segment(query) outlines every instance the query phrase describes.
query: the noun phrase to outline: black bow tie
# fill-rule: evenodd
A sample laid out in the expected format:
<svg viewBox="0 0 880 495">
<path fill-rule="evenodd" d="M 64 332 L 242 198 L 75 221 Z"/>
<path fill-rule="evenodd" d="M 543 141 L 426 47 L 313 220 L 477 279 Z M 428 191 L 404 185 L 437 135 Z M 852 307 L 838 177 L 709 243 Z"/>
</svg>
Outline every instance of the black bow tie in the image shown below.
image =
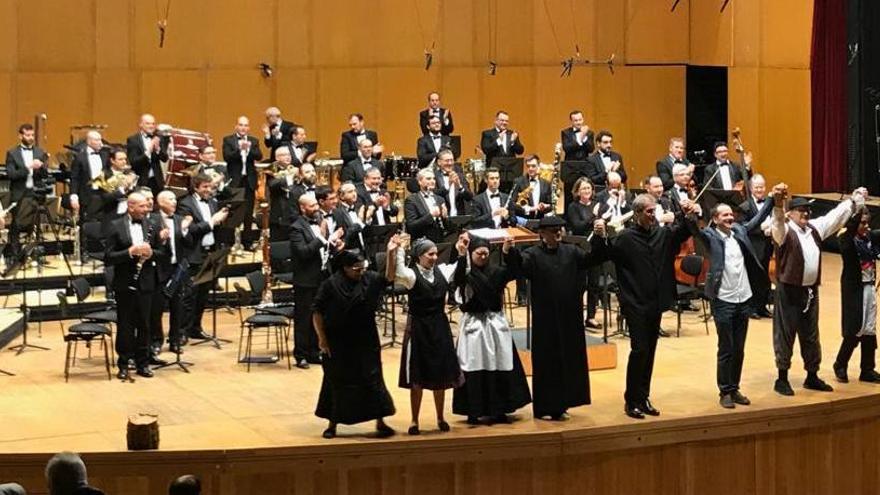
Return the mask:
<svg viewBox="0 0 880 495">
<path fill-rule="evenodd" d="M 319 221 L 315 220 L 309 220 L 309 224 L 312 225 L 319 225 L 320 223 Z"/>
<path fill-rule="evenodd" d="M 369 191 L 370 194 L 378 194 L 381 192 L 377 189 L 374 189 Z"/>
<path fill-rule="evenodd" d="M 611 154 L 609 153 L 602 153 L 602 157 L 605 158 L 612 158 Z"/>
<path fill-rule="evenodd" d="M 199 201 L 206 204 L 209 204 L 209 200 L 208 199 L 204 199 L 200 198 Z"/>
<path fill-rule="evenodd" d="M 88 154 L 90 155 L 88 156 L 95 155 L 99 155 L 99 152 L 91 150 L 90 150 Z"/>
<path fill-rule="evenodd" d="M 729 162 L 725 161 L 726 162 L 719 162 L 719 166 L 729 166 Z"/>
<path fill-rule="evenodd" d="M 144 137 L 147 139 L 151 139 L 155 136 L 152 134 L 144 134 Z"/>
<path fill-rule="evenodd" d="M 135 224 L 142 225 L 143 221 L 143 219 L 136 219 L 132 218 L 131 221 L 132 224 Z"/>
<path fill-rule="evenodd" d="M 315 187 L 313 186 L 309 186 L 304 189 L 308 192 L 313 192 L 315 189 Z"/>
<path fill-rule="evenodd" d="M 431 193 L 427 192 L 423 192 L 422 194 L 425 199 L 427 199 L 431 197 Z"/>
<path fill-rule="evenodd" d="M 444 172 L 443 170 L 442 175 L 448 177 L 450 175 L 449 172 L 445 171 Z"/>
<path fill-rule="evenodd" d="M 435 140 L 441 139 L 441 135 L 431 135 L 431 137 L 434 141 Z"/>
<path fill-rule="evenodd" d="M 355 210 L 357 209 L 353 206 L 350 206 L 346 208 L 349 213 L 357 211 Z"/>
<path fill-rule="evenodd" d="M 536 183 L 538 182 L 537 178 L 532 178 L 528 180 L 530 181 L 528 182 L 532 183 Z"/>
<path fill-rule="evenodd" d="M 21 146 L 21 149 L 24 150 L 32 151 L 33 149 L 33 147 L 23 146 Z"/>
<path fill-rule="evenodd" d="M 489 194 L 489 198 L 499 198 L 500 196 L 500 194 L 499 193 Z"/>
<path fill-rule="evenodd" d="M 674 164 L 684 164 L 684 161 L 680 159 L 675 159 L 674 162 Z"/>
</svg>

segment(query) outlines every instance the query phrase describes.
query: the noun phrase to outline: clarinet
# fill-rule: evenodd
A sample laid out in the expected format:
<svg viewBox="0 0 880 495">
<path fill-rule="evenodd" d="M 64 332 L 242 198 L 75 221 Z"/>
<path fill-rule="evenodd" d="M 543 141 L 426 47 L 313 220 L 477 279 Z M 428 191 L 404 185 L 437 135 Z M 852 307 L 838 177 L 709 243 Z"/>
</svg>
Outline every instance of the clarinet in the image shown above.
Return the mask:
<svg viewBox="0 0 880 495">
<path fill-rule="evenodd" d="M 137 287 L 140 275 L 147 258 L 139 257 L 137 262 L 136 269 L 133 275 L 132 284 L 128 289 L 134 290 L 138 290 Z M 154 224 L 149 221 L 149 217 L 147 214 L 142 221 L 146 221 L 148 225 L 145 240 L 147 243 L 151 243 L 151 241 L 154 229 Z"/>
</svg>

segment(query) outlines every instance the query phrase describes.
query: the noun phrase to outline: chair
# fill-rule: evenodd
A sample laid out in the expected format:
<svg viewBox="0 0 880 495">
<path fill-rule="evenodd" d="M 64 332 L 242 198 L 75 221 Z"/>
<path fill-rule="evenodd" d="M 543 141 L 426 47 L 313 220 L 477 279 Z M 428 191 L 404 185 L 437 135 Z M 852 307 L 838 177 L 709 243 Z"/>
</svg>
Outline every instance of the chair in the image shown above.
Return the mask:
<svg viewBox="0 0 880 495">
<path fill-rule="evenodd" d="M 702 316 L 706 330 L 706 334 L 709 335 L 708 322 L 708 316 L 706 310 L 706 301 L 703 295 L 703 285 L 698 282 L 699 278 L 702 274 L 703 270 L 703 256 L 692 254 L 694 255 L 687 255 L 682 258 L 680 266 L 682 271 L 691 278 L 691 284 L 686 284 L 676 283 L 676 305 L 677 323 L 676 336 L 680 337 L 681 324 L 682 304 L 699 299 L 701 303 L 703 315 Z"/>
<path fill-rule="evenodd" d="M 286 330 L 289 326 L 289 319 L 280 315 L 257 312 L 245 318 L 243 309 L 251 306 L 252 294 L 237 282 L 233 284 L 239 299 L 238 311 L 241 327 L 237 359 L 239 363 L 246 362 L 248 373 L 250 371 L 251 363 L 258 360 L 252 355 L 254 332 L 264 331 L 267 335 L 267 348 L 270 340 L 274 335 L 276 348 L 276 355 L 268 358 L 262 358 L 260 362 L 276 362 L 286 357 L 288 369 L 292 369 L 290 354 L 287 348 L 287 341 Z M 241 353 L 244 345 L 244 354 Z"/>
<path fill-rule="evenodd" d="M 92 221 L 94 222 L 87 222 L 81 225 L 81 230 L 82 240 L 84 241 L 83 246 L 86 256 L 94 261 L 104 261 L 104 248 L 101 222 Z"/>
<path fill-rule="evenodd" d="M 282 316 L 288 319 L 288 328 L 284 335 L 285 350 L 290 348 L 290 337 L 292 330 L 294 314 L 294 304 L 286 304 L 284 305 L 263 307 L 259 306 L 254 307 L 255 312 L 265 314 Z M 265 278 L 260 270 L 247 273 L 245 276 L 251 291 L 251 300 L 260 300 L 265 284 Z"/>
<path fill-rule="evenodd" d="M 108 302 L 103 309 L 87 313 L 80 318 L 85 322 L 92 322 L 107 325 L 111 330 L 110 340 L 111 346 L 111 359 L 115 359 L 113 347 L 112 327 L 118 323 L 118 316 L 116 306 Z M 72 280 L 70 283 L 72 291 L 76 297 L 78 304 L 82 304 L 91 294 L 91 288 L 89 282 L 84 278 L 80 277 Z"/>
<path fill-rule="evenodd" d="M 270 243 L 270 247 L 271 257 L 270 261 L 272 269 L 273 278 L 287 284 L 292 284 L 292 266 L 291 259 L 292 255 L 291 250 L 291 246 L 289 241 L 278 241 Z"/>
<path fill-rule="evenodd" d="M 112 343 L 111 330 L 107 325 L 94 322 L 82 322 L 70 325 L 66 330 L 63 321 L 69 317 L 69 308 L 65 293 L 58 291 L 57 295 L 61 312 L 61 318 L 60 322 L 63 338 L 66 343 L 66 353 L 64 370 L 65 382 L 69 380 L 69 370 L 71 365 L 75 365 L 77 347 L 79 342 L 85 342 L 90 350 L 92 341 L 100 339 L 104 352 L 104 359 L 108 380 L 112 379 L 110 368 L 110 359 L 108 349 L 108 337 Z"/>
</svg>

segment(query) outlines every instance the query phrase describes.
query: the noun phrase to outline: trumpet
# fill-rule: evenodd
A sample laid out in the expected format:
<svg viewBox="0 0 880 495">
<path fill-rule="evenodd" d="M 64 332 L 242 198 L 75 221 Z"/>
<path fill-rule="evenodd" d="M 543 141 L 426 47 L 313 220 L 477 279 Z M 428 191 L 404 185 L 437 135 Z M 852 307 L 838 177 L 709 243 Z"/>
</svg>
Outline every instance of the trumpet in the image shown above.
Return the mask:
<svg viewBox="0 0 880 495">
<path fill-rule="evenodd" d="M 90 182 L 91 184 L 105 192 L 112 192 L 122 188 L 124 192 L 128 192 L 134 188 L 137 183 L 138 176 L 129 169 L 123 171 L 113 170 L 111 175 L 108 178 L 105 174 L 101 174 Z"/>
</svg>

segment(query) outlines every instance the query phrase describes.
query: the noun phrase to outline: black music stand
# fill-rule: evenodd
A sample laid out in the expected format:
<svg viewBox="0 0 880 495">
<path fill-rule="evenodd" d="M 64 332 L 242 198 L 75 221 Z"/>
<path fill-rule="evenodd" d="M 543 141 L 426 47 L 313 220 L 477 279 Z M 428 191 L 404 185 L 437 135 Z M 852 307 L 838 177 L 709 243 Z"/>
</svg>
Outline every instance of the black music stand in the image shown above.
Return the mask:
<svg viewBox="0 0 880 495">
<path fill-rule="evenodd" d="M 473 220 L 473 215 L 458 215 L 453 217 L 446 218 L 447 236 L 445 240 L 449 241 L 450 237 L 454 237 L 452 240 L 453 244 L 460 233 L 468 227 Z"/>
<path fill-rule="evenodd" d="M 400 231 L 401 223 L 390 223 L 382 226 L 374 225 L 365 226 L 361 232 L 363 236 L 363 240 L 366 257 L 374 266 L 373 262 L 377 253 L 383 252 L 389 241 L 392 236 Z"/>
<path fill-rule="evenodd" d="M 208 283 L 212 284 L 211 290 L 212 312 L 212 333 L 211 338 L 194 343 L 193 345 L 199 345 L 210 341 L 217 349 L 222 349 L 220 342 L 231 343 L 231 340 L 218 338 L 216 331 L 216 281 L 219 276 L 221 271 L 227 266 L 227 259 L 230 249 L 229 247 L 223 247 L 209 254 L 204 260 L 200 270 L 193 280 L 193 285 L 196 286 Z"/>
<path fill-rule="evenodd" d="M 243 224 L 247 215 L 244 197 L 244 189 L 240 188 L 235 188 L 231 198 L 218 203 L 218 208 L 229 208 L 229 213 L 227 219 L 221 224 L 217 225 L 218 231 L 215 235 L 216 240 L 222 245 L 230 245 L 234 244 L 235 230 L 238 226 Z"/>
<path fill-rule="evenodd" d="M 453 153 L 454 158 L 457 162 L 461 155 L 461 136 L 457 135 L 449 135 L 450 141 L 449 146 Z"/>
<path fill-rule="evenodd" d="M 16 355 L 22 354 L 26 349 L 31 348 L 41 350 L 49 350 L 49 348 L 28 343 L 29 314 L 29 310 L 27 302 L 27 292 L 26 288 L 27 274 L 27 266 L 35 251 L 37 251 L 38 245 L 35 241 L 25 246 L 7 269 L 2 275 L 5 278 L 13 276 L 21 269 L 22 273 L 22 281 L 21 285 L 22 293 L 22 301 L 21 310 L 23 314 L 23 339 L 21 344 L 9 348 L 10 351 L 16 351 Z"/>
<path fill-rule="evenodd" d="M 700 204 L 703 211 L 704 218 L 708 221 L 711 210 L 717 205 L 722 203 L 730 206 L 734 213 L 742 213 L 740 205 L 745 199 L 743 191 L 734 190 L 712 189 L 707 189 L 701 198 Z"/>
<path fill-rule="evenodd" d="M 494 157 L 488 166 L 497 168 L 499 170 L 500 180 L 500 189 L 510 189 L 514 181 L 519 177 L 523 175 L 523 159 L 516 157 Z"/>
</svg>

